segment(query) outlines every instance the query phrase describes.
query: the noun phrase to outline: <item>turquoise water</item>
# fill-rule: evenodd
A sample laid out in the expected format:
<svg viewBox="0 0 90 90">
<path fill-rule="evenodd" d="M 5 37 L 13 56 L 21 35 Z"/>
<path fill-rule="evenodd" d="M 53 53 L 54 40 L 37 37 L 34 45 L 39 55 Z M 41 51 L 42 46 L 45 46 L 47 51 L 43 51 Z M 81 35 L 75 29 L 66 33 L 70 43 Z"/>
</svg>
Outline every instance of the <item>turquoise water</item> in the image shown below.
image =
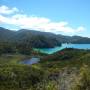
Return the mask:
<svg viewBox="0 0 90 90">
<path fill-rule="evenodd" d="M 90 44 L 62 44 L 62 46 L 61 47 L 49 48 L 35 49 L 44 53 L 51 54 L 58 51 L 63 49 L 66 48 L 71 48 L 84 49 L 90 49 Z M 30 59 L 24 60 L 19 63 L 24 64 L 30 65 L 38 63 L 40 60 L 40 58 L 34 57 L 33 57 Z"/>
<path fill-rule="evenodd" d="M 49 48 L 45 48 L 35 49 L 37 50 L 44 53 L 51 54 L 58 51 L 63 49 L 66 48 L 71 48 L 84 49 L 90 49 L 90 44 L 62 44 L 62 46 L 61 47 Z"/>
</svg>

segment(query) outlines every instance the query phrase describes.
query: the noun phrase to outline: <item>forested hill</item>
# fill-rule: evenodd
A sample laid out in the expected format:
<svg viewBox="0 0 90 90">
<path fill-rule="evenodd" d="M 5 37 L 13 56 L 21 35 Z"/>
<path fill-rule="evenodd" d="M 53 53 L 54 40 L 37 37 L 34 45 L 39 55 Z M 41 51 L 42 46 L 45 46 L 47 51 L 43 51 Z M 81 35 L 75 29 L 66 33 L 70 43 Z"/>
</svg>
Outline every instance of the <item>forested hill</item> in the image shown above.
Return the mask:
<svg viewBox="0 0 90 90">
<path fill-rule="evenodd" d="M 28 44 L 32 47 L 41 48 L 47 48 L 51 47 L 49 48 L 57 46 L 61 46 L 61 41 L 60 43 L 58 39 L 57 41 L 56 35 L 51 33 L 46 33 L 32 30 L 28 30 L 24 29 L 17 31 L 10 30 L 0 27 L 0 42 L 7 42 L 12 43 L 13 42 L 14 43 L 23 44 L 27 43 Z"/>
<path fill-rule="evenodd" d="M 32 30 L 23 29 L 16 31 L 11 30 L 0 27 L 0 42 L 7 42 L 22 43 L 28 43 L 32 46 L 35 47 L 39 48 L 37 47 L 41 48 L 46 47 L 44 48 L 59 46 L 62 44 L 60 43 L 90 43 L 90 38 L 83 37 L 77 36 L 66 36 L 58 34 L 54 34 L 49 32 L 43 32 Z"/>
</svg>

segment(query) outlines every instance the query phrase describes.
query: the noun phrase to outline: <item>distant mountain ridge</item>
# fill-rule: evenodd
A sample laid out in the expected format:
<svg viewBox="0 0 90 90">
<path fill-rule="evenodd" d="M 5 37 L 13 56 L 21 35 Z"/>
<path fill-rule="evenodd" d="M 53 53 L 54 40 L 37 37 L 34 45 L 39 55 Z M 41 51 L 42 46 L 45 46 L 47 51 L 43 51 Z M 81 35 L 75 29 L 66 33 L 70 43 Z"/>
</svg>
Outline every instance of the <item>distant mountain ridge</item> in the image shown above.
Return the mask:
<svg viewBox="0 0 90 90">
<path fill-rule="evenodd" d="M 90 38 L 86 37 L 76 36 L 67 36 L 58 34 L 54 34 L 49 32 L 42 32 L 33 30 L 23 29 L 16 31 L 14 31 L 0 27 L 0 42 L 5 42 L 3 41 L 12 42 L 19 42 L 17 43 L 23 42 L 21 43 L 28 41 L 26 42 L 32 43 L 30 44 L 34 47 L 52 47 L 57 46 L 62 44 L 60 43 L 69 43 L 84 44 L 90 44 Z"/>
</svg>

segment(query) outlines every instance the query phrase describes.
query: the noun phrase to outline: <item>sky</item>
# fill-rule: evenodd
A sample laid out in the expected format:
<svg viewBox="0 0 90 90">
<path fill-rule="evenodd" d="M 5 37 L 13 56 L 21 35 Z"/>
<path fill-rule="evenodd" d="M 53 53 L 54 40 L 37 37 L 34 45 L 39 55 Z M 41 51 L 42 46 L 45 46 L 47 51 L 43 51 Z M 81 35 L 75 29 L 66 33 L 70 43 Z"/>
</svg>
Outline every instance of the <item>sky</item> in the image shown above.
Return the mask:
<svg viewBox="0 0 90 90">
<path fill-rule="evenodd" d="M 78 35 L 86 37 L 90 37 L 90 24 L 89 26 L 90 18 L 90 0 L 0 0 L 0 27 L 4 27 L 13 30 L 26 29 L 42 31 L 46 32 L 50 32 L 58 34 L 69 35 Z"/>
</svg>

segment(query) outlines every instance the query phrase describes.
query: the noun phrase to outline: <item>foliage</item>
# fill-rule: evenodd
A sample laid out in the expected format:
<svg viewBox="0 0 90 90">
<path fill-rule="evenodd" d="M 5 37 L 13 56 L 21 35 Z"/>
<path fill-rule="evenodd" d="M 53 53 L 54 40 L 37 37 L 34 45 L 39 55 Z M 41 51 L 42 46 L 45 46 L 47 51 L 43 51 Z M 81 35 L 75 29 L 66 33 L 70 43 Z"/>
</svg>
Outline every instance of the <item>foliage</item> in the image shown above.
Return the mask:
<svg viewBox="0 0 90 90">
<path fill-rule="evenodd" d="M 84 65 L 80 70 L 79 76 L 77 78 L 76 76 L 76 81 L 74 86 L 72 90 L 90 90 L 90 68 L 86 65 Z"/>
<path fill-rule="evenodd" d="M 42 78 L 43 74 L 43 71 L 29 67 L 30 66 L 22 66 L 18 65 L 20 66 L 16 65 L 12 66 L 14 65 L 5 65 L 7 66 L 0 67 L 0 88 L 2 88 L 2 90 L 26 90 L 31 87 L 33 86 L 42 80 L 43 76 Z"/>
<path fill-rule="evenodd" d="M 7 42 L 0 42 L 0 53 L 15 53 L 15 46 L 14 46 Z"/>
<path fill-rule="evenodd" d="M 31 54 L 32 50 L 32 49 L 29 43 L 26 43 L 28 42 L 18 44 L 18 43 L 4 42 L 0 42 L 0 54 L 1 54 L 5 53 L 3 54 L 8 53 L 16 53 L 27 54 Z"/>
<path fill-rule="evenodd" d="M 16 53 L 18 54 L 4 54 L 0 56 L 0 90 L 89 90 L 90 86 L 90 51 L 88 50 L 69 49 L 64 49 L 64 50 L 57 52 L 51 55 L 49 55 L 38 53 L 33 52 L 32 56 L 33 55 L 40 55 L 42 56 L 41 61 L 37 64 L 31 65 L 25 65 L 18 63 L 22 60 L 24 60 L 31 57 L 28 55 L 23 55 Z"/>
</svg>

